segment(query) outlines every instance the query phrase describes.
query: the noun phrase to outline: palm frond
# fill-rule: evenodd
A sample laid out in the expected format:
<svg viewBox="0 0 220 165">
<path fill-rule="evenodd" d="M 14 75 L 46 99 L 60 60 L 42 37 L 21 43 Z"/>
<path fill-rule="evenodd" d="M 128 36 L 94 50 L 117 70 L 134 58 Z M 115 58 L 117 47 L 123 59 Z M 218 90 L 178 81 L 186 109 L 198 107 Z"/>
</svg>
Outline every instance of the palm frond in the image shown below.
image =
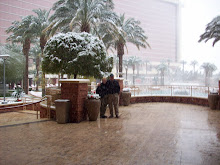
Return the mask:
<svg viewBox="0 0 220 165">
<path fill-rule="evenodd" d="M 199 41 L 197 42 L 200 42 L 204 40 L 206 42 L 210 40 L 210 39 L 214 39 L 213 43 L 213 47 L 220 39 L 220 16 L 218 16 L 214 18 L 211 22 L 207 24 L 205 31 L 200 37 Z"/>
</svg>

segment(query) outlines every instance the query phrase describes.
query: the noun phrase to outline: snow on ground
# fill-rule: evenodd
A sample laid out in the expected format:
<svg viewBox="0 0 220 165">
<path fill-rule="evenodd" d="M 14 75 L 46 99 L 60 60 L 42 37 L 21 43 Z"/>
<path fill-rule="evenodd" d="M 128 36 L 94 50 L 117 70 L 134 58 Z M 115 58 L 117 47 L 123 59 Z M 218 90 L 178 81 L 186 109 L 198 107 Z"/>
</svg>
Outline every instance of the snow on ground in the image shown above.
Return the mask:
<svg viewBox="0 0 220 165">
<path fill-rule="evenodd" d="M 35 91 L 30 91 L 29 94 L 36 97 L 40 97 L 41 99 L 42 95 L 42 92 L 37 91 L 39 92 Z"/>
</svg>

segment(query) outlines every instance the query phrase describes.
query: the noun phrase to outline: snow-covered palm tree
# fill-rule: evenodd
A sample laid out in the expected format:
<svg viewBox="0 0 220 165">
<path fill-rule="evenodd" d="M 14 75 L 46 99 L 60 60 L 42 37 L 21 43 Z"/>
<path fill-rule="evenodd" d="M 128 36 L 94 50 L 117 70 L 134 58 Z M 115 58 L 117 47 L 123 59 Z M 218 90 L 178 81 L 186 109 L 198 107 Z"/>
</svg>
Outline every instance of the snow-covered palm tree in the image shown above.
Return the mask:
<svg viewBox="0 0 220 165">
<path fill-rule="evenodd" d="M 49 11 L 40 9 L 36 9 L 32 11 L 36 14 L 33 16 L 32 25 L 31 23 L 32 29 L 33 34 L 34 32 L 35 37 L 39 38 L 40 40 L 40 46 L 42 52 L 44 48 L 47 41 L 47 37 L 48 39 L 46 32 L 44 30 L 49 24 L 49 17 L 50 9 Z"/>
<path fill-rule="evenodd" d="M 117 50 L 117 54 L 119 58 L 119 72 L 122 72 L 122 66 L 124 51 L 125 46 L 126 48 L 126 43 L 128 42 L 134 44 L 139 50 L 141 46 L 142 48 L 150 47 L 150 46 L 147 42 L 147 36 L 146 36 L 144 31 L 141 27 L 140 25 L 140 21 L 135 20 L 134 18 L 130 18 L 126 19 L 125 16 L 125 14 L 123 14 L 122 16 L 121 14 L 117 22 L 117 26 L 116 30 L 112 31 L 109 35 L 108 33 L 110 42 L 109 45 L 115 46 L 116 50 Z"/>
<path fill-rule="evenodd" d="M 16 21 L 12 22 L 12 26 L 11 26 L 5 31 L 8 33 L 10 33 L 10 35 L 7 39 L 7 41 L 11 41 L 13 43 L 21 43 L 23 47 L 22 50 L 25 57 L 25 70 L 23 83 L 24 91 L 27 95 L 28 91 L 28 69 L 29 53 L 31 42 L 31 41 L 34 37 L 33 31 L 32 30 L 32 26 L 31 24 L 34 16 L 30 15 L 29 16 L 23 17 L 21 21 Z"/>
<path fill-rule="evenodd" d="M 58 0 L 53 6 L 54 13 L 50 18 L 51 23 L 50 24 L 45 30 L 50 31 L 50 35 L 54 35 L 57 31 L 66 32 L 72 31 L 81 32 L 86 32 L 90 33 L 92 31 L 90 30 L 97 31 L 97 27 L 99 24 L 106 23 L 112 23 L 112 21 L 110 17 L 109 19 L 109 14 L 113 12 L 113 4 L 112 0 Z"/>
<path fill-rule="evenodd" d="M 36 9 L 32 11 L 35 13 L 35 17 L 34 15 L 33 18 L 31 25 L 32 25 L 32 31 L 35 37 L 39 39 L 41 51 L 41 57 L 43 57 L 43 52 L 45 45 L 47 41 L 48 35 L 49 35 L 47 31 L 44 31 L 44 30 L 49 24 L 49 17 L 50 9 L 49 11 L 40 9 Z M 41 60 L 40 56 L 37 56 L 36 61 L 36 65 L 37 70 L 36 74 L 36 78 L 39 79 L 39 68 L 41 64 Z M 45 73 L 43 73 L 42 76 L 42 96 L 46 95 L 45 94 Z M 36 90 L 38 90 L 39 81 L 37 81 L 37 85 Z"/>
<path fill-rule="evenodd" d="M 147 58 L 144 62 L 146 67 L 146 75 L 147 77 L 148 68 L 148 64 L 149 66 L 150 62 Z"/>
<path fill-rule="evenodd" d="M 126 79 L 127 81 L 127 76 L 129 64 L 129 59 L 125 59 L 124 58 L 123 63 L 125 69 L 126 75 Z"/>
<path fill-rule="evenodd" d="M 167 71 L 167 67 L 168 68 L 166 64 L 162 62 L 162 63 L 157 66 L 156 68 L 159 74 L 160 74 L 161 80 L 161 85 L 164 85 L 164 81 L 165 71 Z"/>
<path fill-rule="evenodd" d="M 128 58 L 128 62 L 131 67 L 132 67 L 133 73 L 133 86 L 135 84 L 134 81 L 135 70 L 137 65 L 141 62 L 140 58 L 135 56 L 130 56 L 132 57 Z"/>
<path fill-rule="evenodd" d="M 209 78 L 212 77 L 213 72 L 216 70 L 217 70 L 217 68 L 214 64 L 208 63 L 204 63 L 201 65 L 201 69 L 202 67 L 204 69 L 205 77 L 205 85 L 208 86 L 209 84 Z"/>
<path fill-rule="evenodd" d="M 36 70 L 36 78 L 35 76 L 36 82 L 36 91 L 40 90 L 38 89 L 39 87 L 40 81 L 39 74 L 40 68 L 40 64 L 41 50 L 38 44 L 36 44 L 32 47 L 31 47 L 30 51 L 30 55 L 33 56 L 34 60 L 35 58 Z"/>
<path fill-rule="evenodd" d="M 205 31 L 200 37 L 199 42 L 203 41 L 204 40 L 206 42 L 211 39 L 214 39 L 213 43 L 213 47 L 220 39 L 220 16 L 218 16 L 214 18 L 211 22 L 207 24 Z"/>
<path fill-rule="evenodd" d="M 182 70 L 184 75 L 185 69 L 185 65 L 187 62 L 183 60 L 181 61 L 182 65 Z"/>
<path fill-rule="evenodd" d="M 195 75 L 195 66 L 199 64 L 198 63 L 196 60 L 193 60 L 193 62 L 192 60 L 190 64 L 193 68 L 193 72 Z"/>
</svg>

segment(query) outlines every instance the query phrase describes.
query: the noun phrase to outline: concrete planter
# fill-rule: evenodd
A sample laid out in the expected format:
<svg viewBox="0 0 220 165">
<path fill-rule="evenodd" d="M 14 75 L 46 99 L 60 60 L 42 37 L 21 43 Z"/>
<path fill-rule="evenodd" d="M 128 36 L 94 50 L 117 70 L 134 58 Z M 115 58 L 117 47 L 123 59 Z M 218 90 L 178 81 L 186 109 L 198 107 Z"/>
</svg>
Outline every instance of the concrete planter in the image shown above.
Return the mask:
<svg viewBox="0 0 220 165">
<path fill-rule="evenodd" d="M 209 107 L 213 110 L 217 109 L 218 105 L 219 97 L 218 93 L 210 93 L 208 96 Z"/>
<path fill-rule="evenodd" d="M 87 99 L 86 102 L 86 107 L 88 115 L 88 117 L 90 121 L 96 121 L 98 117 L 99 116 L 101 103 L 100 99 Z"/>
<path fill-rule="evenodd" d="M 122 91 L 121 96 L 123 103 L 124 106 L 128 106 L 130 103 L 131 96 L 131 92 L 123 92 Z"/>
</svg>

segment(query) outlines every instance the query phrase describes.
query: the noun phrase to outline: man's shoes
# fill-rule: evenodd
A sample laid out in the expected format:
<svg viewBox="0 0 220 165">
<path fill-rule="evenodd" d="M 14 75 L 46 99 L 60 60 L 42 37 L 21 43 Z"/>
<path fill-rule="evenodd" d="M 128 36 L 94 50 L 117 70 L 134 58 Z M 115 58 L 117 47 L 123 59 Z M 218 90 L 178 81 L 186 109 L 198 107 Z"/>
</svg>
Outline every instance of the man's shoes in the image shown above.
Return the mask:
<svg viewBox="0 0 220 165">
<path fill-rule="evenodd" d="M 113 115 L 110 115 L 109 118 L 113 118 Z"/>
<path fill-rule="evenodd" d="M 100 116 L 100 118 L 107 118 L 107 116 L 103 115 L 104 116 Z"/>
<path fill-rule="evenodd" d="M 118 114 L 117 116 L 116 114 L 116 118 L 119 118 Z"/>
</svg>

